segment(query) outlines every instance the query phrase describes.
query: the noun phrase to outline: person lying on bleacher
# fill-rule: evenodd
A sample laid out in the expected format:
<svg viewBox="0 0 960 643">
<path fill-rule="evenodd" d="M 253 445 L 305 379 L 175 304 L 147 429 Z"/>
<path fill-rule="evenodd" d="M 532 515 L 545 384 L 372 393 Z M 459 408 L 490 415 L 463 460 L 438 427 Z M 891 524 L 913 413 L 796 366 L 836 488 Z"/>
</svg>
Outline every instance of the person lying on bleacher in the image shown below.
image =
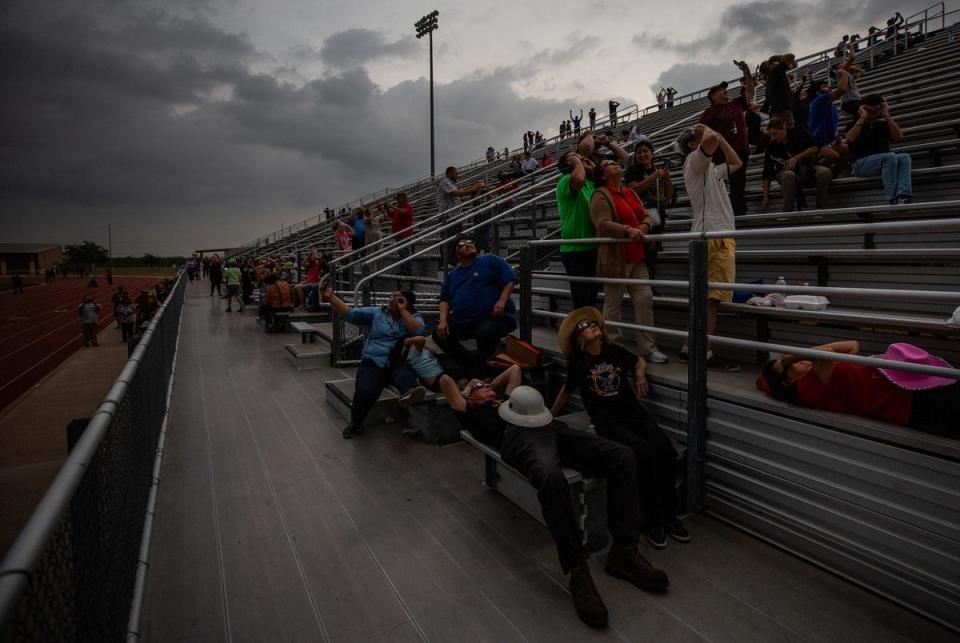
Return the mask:
<svg viewBox="0 0 960 643">
<path fill-rule="evenodd" d="M 387 305 L 380 307 L 373 306 L 352 308 L 333 293 L 331 282 L 327 280 L 320 291 L 323 301 L 330 303 L 333 313 L 348 323 L 364 327 L 368 329 L 355 379 L 355 391 L 351 407 L 351 420 L 341 434 L 346 439 L 354 438 L 362 432 L 364 420 L 379 398 L 387 384 L 392 384 L 403 396 L 417 386 L 417 376 L 405 361 L 391 361 L 389 357 L 396 342 L 408 336 L 422 334 L 425 328 L 423 318 L 415 310 L 415 294 L 410 291 L 395 291 L 391 296 Z"/>
<path fill-rule="evenodd" d="M 820 147 L 803 126 L 788 129 L 786 123 L 777 117 L 772 117 L 767 124 L 767 133 L 769 140 L 765 147 L 762 190 L 763 189 L 762 209 L 767 210 L 769 206 L 769 194 L 771 181 L 775 179 L 781 186 L 783 198 L 782 203 L 782 211 L 789 212 L 796 210 L 803 202 L 803 188 L 809 185 L 816 186 L 816 209 L 823 209 L 827 207 L 830 183 L 834 175 L 829 168 L 814 163 Z"/>
<path fill-rule="evenodd" d="M 517 277 L 511 266 L 499 256 L 489 253 L 479 257 L 473 238 L 462 236 L 456 242 L 456 256 L 459 263 L 447 276 L 441 288 L 439 310 L 439 321 L 433 337 L 442 350 L 470 376 L 480 376 L 486 373 L 486 360 L 493 356 L 503 337 L 516 329 L 516 308 L 511 296 Z M 477 353 L 472 355 L 460 342 L 469 339 L 476 339 Z"/>
<path fill-rule="evenodd" d="M 650 391 L 646 376 L 646 361 L 620 346 L 608 343 L 604 336 L 604 318 L 596 308 L 586 307 L 569 312 L 558 331 L 559 348 L 568 358 L 567 378 L 550 411 L 556 415 L 564 408 L 574 390 L 579 391 L 582 402 L 599 436 L 629 446 L 635 458 L 639 482 L 639 499 L 646 534 L 651 545 L 659 549 L 667 547 L 667 535 L 679 542 L 688 543 L 690 539 L 688 532 L 678 516 L 675 489 L 677 453 L 670 440 L 637 396 L 646 397 Z M 635 379 L 635 393 L 626 376 L 632 373 Z"/>
<path fill-rule="evenodd" d="M 824 410 L 861 415 L 928 432 L 951 437 L 960 437 L 960 381 L 948 378 L 901 371 L 891 368 L 876 368 L 826 359 L 808 360 L 789 354 L 766 363 L 756 381 L 757 388 L 777 400 Z M 873 356 L 882 359 L 951 368 L 950 363 L 910 344 L 895 343 L 889 345 L 885 354 Z M 844 340 L 813 347 L 817 350 L 854 355 L 860 351 L 856 340 Z"/>
<path fill-rule="evenodd" d="M 580 528 L 571 502 L 569 486 L 563 468 L 574 468 L 584 475 L 607 478 L 607 521 L 613 540 L 605 568 L 608 574 L 629 581 L 642 590 L 664 592 L 670 583 L 666 573 L 653 567 L 638 550 L 637 541 L 640 530 L 640 513 L 637 494 L 637 471 L 632 454 L 627 447 L 583 430 L 570 428 L 553 418 L 537 389 L 521 385 L 521 369 L 515 364 L 491 382 L 471 380 L 461 392 L 450 376 L 442 375 L 440 385 L 446 399 L 463 427 L 482 443 L 499 451 L 503 461 L 523 474 L 536 490 L 545 522 L 555 542 L 562 570 L 570 576 L 570 591 L 577 614 L 587 625 L 600 630 L 608 625 L 608 612 L 592 578 Z M 509 399 L 500 402 L 497 392 L 504 387 Z"/>
<path fill-rule="evenodd" d="M 850 151 L 854 175 L 860 177 L 881 176 L 887 203 L 908 204 L 912 198 L 912 160 L 909 154 L 890 152 L 890 143 L 903 141 L 904 137 L 903 131 L 890 114 L 887 102 L 878 93 L 863 97 L 857 121 L 846 131 L 846 138 Z"/>
</svg>

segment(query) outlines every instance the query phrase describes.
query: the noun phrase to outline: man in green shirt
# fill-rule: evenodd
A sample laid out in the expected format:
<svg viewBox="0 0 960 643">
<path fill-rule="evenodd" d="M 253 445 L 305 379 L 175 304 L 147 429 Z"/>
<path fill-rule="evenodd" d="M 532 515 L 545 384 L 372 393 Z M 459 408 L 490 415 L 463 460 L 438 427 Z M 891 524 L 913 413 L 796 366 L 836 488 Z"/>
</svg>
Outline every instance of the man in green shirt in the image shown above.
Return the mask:
<svg viewBox="0 0 960 643">
<path fill-rule="evenodd" d="M 227 295 L 228 305 L 225 312 L 232 312 L 232 303 L 235 298 L 239 305 L 239 311 L 243 313 L 243 301 L 240 294 L 241 284 L 241 272 L 235 259 L 232 258 L 227 261 L 227 267 L 224 272 L 227 288 Z"/>
<path fill-rule="evenodd" d="M 579 141 L 577 150 L 565 154 L 557 164 L 562 176 L 557 186 L 556 196 L 561 225 L 561 240 L 595 238 L 597 234 L 590 217 L 590 202 L 595 190 L 593 178 L 597 155 L 594 148 L 598 145 L 606 146 L 621 162 L 627 158 L 626 152 L 606 136 L 587 133 Z M 559 253 L 566 272 L 571 277 L 596 277 L 597 244 L 561 244 Z M 570 281 L 569 285 L 574 309 L 586 306 L 596 307 L 600 283 L 579 283 Z"/>
</svg>

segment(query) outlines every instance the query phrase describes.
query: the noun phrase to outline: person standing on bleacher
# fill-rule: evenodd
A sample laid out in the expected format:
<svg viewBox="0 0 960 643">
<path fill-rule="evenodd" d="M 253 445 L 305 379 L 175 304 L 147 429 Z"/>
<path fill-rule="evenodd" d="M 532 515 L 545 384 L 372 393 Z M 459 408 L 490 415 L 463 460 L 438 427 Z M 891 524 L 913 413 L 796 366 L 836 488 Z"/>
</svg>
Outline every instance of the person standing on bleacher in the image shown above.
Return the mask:
<svg viewBox="0 0 960 643">
<path fill-rule="evenodd" d="M 691 232 L 735 230 L 734 210 L 725 188 L 725 180 L 741 168 L 741 161 L 737 152 L 725 138 L 705 125 L 699 124 L 682 132 L 677 141 L 678 151 L 685 156 L 683 175 L 692 210 Z M 732 283 L 736 282 L 735 241 L 732 237 L 707 240 L 708 282 Z M 732 290 L 708 290 L 707 334 L 712 335 L 715 331 L 719 302 L 732 302 Z M 740 371 L 740 366 L 720 359 L 708 349 L 707 365 L 710 369 L 731 372 Z M 710 160 L 719 152 L 727 162 L 716 165 Z M 688 355 L 686 343 L 681 350 L 680 362 L 687 361 Z"/>
<path fill-rule="evenodd" d="M 536 490 L 544 520 L 554 540 L 562 570 L 570 576 L 569 588 L 578 617 L 591 628 L 602 629 L 608 626 L 608 612 L 593 580 L 580 526 L 571 502 L 569 485 L 563 467 L 571 467 L 586 475 L 606 478 L 606 500 L 607 522 L 613 541 L 606 563 L 606 572 L 649 592 L 665 592 L 670 584 L 667 574 L 653 566 L 640 552 L 637 544 L 641 526 L 637 489 L 637 470 L 631 451 L 625 446 L 583 430 L 572 428 L 555 419 L 545 406 L 541 394 L 534 388 L 521 385 L 521 368 L 515 364 L 492 381 L 471 380 L 462 391 L 449 375 L 441 375 L 440 386 L 445 398 L 461 424 L 476 440 L 500 452 L 503 462 L 519 471 Z M 509 398 L 500 402 L 497 390 L 504 388 Z"/>
<path fill-rule="evenodd" d="M 341 435 L 346 439 L 357 437 L 362 432 L 364 420 L 379 398 L 387 384 L 391 384 L 400 391 L 402 406 L 414 401 L 405 395 L 414 388 L 421 400 L 425 391 L 417 385 L 417 375 L 404 360 L 394 361 L 390 359 L 391 353 L 398 340 L 423 333 L 425 327 L 423 318 L 415 309 L 416 297 L 412 291 L 394 291 L 386 306 L 351 307 L 333 293 L 332 284 L 328 279 L 320 290 L 323 301 L 330 303 L 332 312 L 348 323 L 368 328 L 355 380 L 355 391 L 351 406 L 351 418 Z"/>
</svg>

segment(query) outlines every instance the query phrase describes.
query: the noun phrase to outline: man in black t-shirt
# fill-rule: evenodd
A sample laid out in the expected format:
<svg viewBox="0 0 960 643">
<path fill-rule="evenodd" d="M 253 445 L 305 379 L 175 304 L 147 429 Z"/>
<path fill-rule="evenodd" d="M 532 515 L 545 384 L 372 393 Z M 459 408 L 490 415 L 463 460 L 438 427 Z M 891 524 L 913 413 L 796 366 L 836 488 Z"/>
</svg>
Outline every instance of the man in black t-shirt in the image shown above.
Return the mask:
<svg viewBox="0 0 960 643">
<path fill-rule="evenodd" d="M 593 582 L 579 524 L 571 500 L 569 487 L 563 468 L 568 465 L 586 475 L 606 478 L 608 527 L 614 540 L 605 566 L 608 574 L 627 580 L 643 590 L 664 592 L 669 584 L 667 574 L 653 567 L 640 553 L 636 545 L 640 527 L 636 466 L 630 448 L 585 431 L 570 428 L 554 419 L 544 405 L 541 394 L 529 386 L 520 386 L 521 369 L 513 366 L 490 383 L 472 379 L 461 392 L 450 376 L 441 376 L 441 390 L 463 426 L 483 443 L 500 450 L 503 461 L 523 474 L 536 489 L 545 522 L 555 541 L 562 569 L 571 576 L 570 590 L 578 616 L 591 627 L 603 629 L 608 623 L 607 610 Z M 509 398 L 502 402 L 497 399 L 497 388 L 506 387 Z"/>
<path fill-rule="evenodd" d="M 863 97 L 857 121 L 846 131 L 846 139 L 849 146 L 854 176 L 862 177 L 881 175 L 886 199 L 889 203 L 909 203 L 912 198 L 912 158 L 907 154 L 890 152 L 890 142 L 901 142 L 904 138 L 903 131 L 890 114 L 887 102 L 879 95 L 873 94 Z"/>
<path fill-rule="evenodd" d="M 803 194 L 797 189 L 812 183 L 816 186 L 817 194 L 816 208 L 821 209 L 827 207 L 830 183 L 833 175 L 828 168 L 814 164 L 820 146 L 807 131 L 804 127 L 787 128 L 786 123 L 778 118 L 771 118 L 767 126 L 769 141 L 765 147 L 763 179 L 763 194 L 762 209 L 766 210 L 769 206 L 769 192 L 771 181 L 775 178 L 782 186 L 783 198 L 782 211 L 787 212 L 796 210 L 797 198 Z"/>
</svg>

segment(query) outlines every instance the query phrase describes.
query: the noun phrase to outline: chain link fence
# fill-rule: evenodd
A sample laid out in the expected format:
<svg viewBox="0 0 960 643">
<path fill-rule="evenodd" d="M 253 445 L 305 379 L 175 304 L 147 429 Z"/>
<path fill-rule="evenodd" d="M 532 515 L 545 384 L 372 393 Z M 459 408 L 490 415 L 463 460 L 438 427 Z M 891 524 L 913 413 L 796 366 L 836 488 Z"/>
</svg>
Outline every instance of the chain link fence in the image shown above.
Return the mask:
<svg viewBox="0 0 960 643">
<path fill-rule="evenodd" d="M 160 433 L 163 425 L 186 282 L 182 275 L 141 339 L 121 373 L 0 567 L 0 641 L 122 641 L 128 638 L 128 623 L 140 559 L 140 552 Z"/>
</svg>

